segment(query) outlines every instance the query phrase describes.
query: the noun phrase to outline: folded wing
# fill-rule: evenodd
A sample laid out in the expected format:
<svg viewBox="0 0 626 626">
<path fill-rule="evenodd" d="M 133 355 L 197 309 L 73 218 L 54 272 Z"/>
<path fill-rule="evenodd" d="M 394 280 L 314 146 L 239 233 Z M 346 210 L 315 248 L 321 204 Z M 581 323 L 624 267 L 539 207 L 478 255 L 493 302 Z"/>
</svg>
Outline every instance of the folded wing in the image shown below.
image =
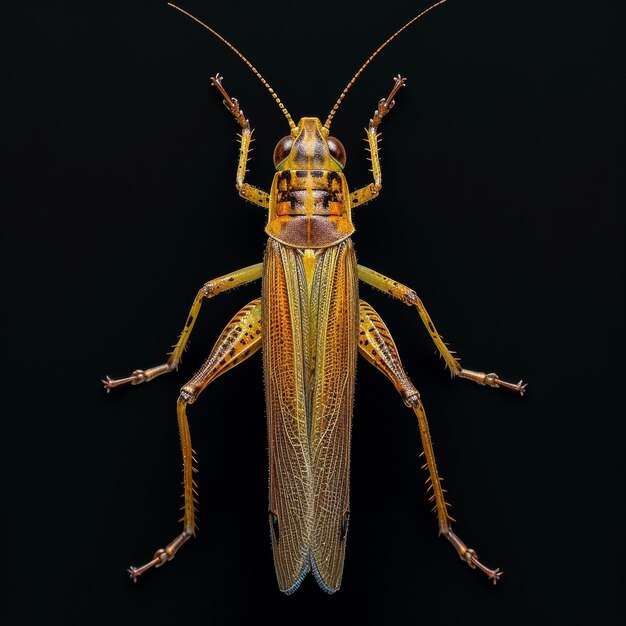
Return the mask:
<svg viewBox="0 0 626 626">
<path fill-rule="evenodd" d="M 358 305 L 356 262 L 350 240 L 315 253 L 314 268 L 305 266 L 303 252 L 270 240 L 266 251 L 262 300 L 263 343 L 270 460 L 270 520 L 275 567 L 280 588 L 287 593 L 294 592 L 310 568 L 323 589 L 332 592 L 339 588 L 342 576 L 349 507 L 349 466 L 350 436 L 357 349 Z"/>
</svg>

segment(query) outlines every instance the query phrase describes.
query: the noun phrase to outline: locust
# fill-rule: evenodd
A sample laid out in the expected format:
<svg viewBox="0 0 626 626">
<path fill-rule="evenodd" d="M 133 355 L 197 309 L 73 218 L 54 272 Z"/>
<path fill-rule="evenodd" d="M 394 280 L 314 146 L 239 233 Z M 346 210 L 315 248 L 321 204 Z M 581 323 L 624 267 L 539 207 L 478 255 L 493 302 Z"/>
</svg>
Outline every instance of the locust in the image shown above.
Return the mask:
<svg viewBox="0 0 626 626">
<path fill-rule="evenodd" d="M 334 593 L 341 585 L 350 512 L 350 447 L 357 354 L 387 376 L 418 421 L 428 488 L 440 532 L 469 566 L 486 574 L 495 584 L 503 572 L 485 566 L 478 557 L 452 530 L 452 521 L 436 463 L 425 410 L 418 391 L 405 372 L 392 335 L 376 310 L 359 296 L 360 281 L 415 309 L 452 376 L 495 388 L 507 388 L 523 395 L 526 385 L 521 381 L 514 384 L 500 379 L 498 375 L 465 369 L 443 340 L 415 290 L 357 263 L 352 238 L 352 210 L 377 198 L 382 188 L 379 148 L 381 122 L 394 106 L 394 99 L 407 80 L 397 74 L 388 97 L 380 99 L 365 131 L 373 181 L 351 191 L 343 171 L 347 154 L 340 140 L 330 135 L 331 122 L 346 95 L 371 60 L 398 35 L 445 0 L 440 0 L 410 20 L 380 45 L 353 76 L 331 110 L 324 124 L 317 117 L 302 117 L 296 124 L 278 95 L 242 53 L 216 31 L 175 4 L 169 5 L 197 22 L 229 47 L 252 71 L 271 94 L 289 125 L 289 133 L 278 141 L 273 156 L 276 170 L 269 193 L 245 181 L 253 130 L 237 99 L 227 93 L 220 73 L 210 78 L 240 128 L 236 188 L 241 197 L 267 211 L 267 243 L 263 261 L 206 282 L 196 296 L 181 334 L 166 363 L 118 379 L 104 378 L 106 391 L 125 384 L 137 385 L 177 370 L 203 302 L 260 278 L 262 294 L 239 310 L 223 330 L 204 365 L 181 390 L 176 405 L 182 452 L 184 512 L 182 532 L 141 566 L 128 568 L 132 580 L 172 560 L 183 544 L 196 535 L 197 487 L 194 477 L 196 465 L 186 410 L 213 380 L 262 350 L 269 454 L 269 521 L 274 563 L 279 589 L 287 594 L 293 593 L 310 571 L 324 591 Z"/>
</svg>

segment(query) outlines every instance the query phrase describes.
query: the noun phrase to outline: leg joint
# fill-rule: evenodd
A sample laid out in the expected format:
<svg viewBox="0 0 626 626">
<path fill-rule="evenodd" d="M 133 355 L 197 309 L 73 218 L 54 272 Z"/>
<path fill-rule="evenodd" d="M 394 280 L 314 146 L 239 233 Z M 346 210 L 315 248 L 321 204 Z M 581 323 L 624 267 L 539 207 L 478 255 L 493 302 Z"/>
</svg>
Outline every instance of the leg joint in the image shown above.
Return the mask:
<svg viewBox="0 0 626 626">
<path fill-rule="evenodd" d="M 208 281 L 200 290 L 199 295 L 206 298 L 210 298 L 215 296 L 220 290 L 220 285 L 215 281 Z"/>
<path fill-rule="evenodd" d="M 178 404 L 193 404 L 196 399 L 196 391 L 189 385 L 185 385 L 181 390 L 178 400 Z"/>
<path fill-rule="evenodd" d="M 420 301 L 420 300 L 416 293 L 413 289 L 407 288 L 403 298 L 405 304 L 409 306 L 416 306 Z"/>
<path fill-rule="evenodd" d="M 420 395 L 416 388 L 412 388 L 402 391 L 403 400 L 406 406 L 413 408 L 421 405 Z"/>
</svg>

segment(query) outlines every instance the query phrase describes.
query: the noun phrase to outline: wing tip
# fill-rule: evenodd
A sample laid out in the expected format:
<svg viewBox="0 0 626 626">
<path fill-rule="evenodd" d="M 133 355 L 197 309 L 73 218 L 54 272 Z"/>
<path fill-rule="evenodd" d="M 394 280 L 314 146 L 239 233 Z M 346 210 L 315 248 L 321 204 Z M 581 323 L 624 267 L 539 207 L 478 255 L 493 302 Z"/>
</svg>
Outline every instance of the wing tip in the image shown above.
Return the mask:
<svg viewBox="0 0 626 626">
<path fill-rule="evenodd" d="M 287 588 L 281 588 L 281 591 L 286 595 L 291 595 L 298 589 L 309 572 L 311 572 L 317 583 L 322 590 L 330 595 L 332 595 L 339 590 L 341 582 L 341 573 L 335 586 L 332 586 L 327 583 L 320 572 L 315 559 L 315 558 L 310 550 L 300 572 L 292 584 Z"/>
<path fill-rule="evenodd" d="M 291 586 L 285 589 L 281 588 L 281 591 L 286 595 L 292 595 L 300 586 L 302 582 L 307 575 L 311 569 L 310 559 L 306 559 L 304 563 L 300 572 Z"/>
<path fill-rule="evenodd" d="M 340 587 L 341 581 L 341 572 L 335 586 L 331 586 L 326 583 L 323 578 L 320 572 L 316 562 L 315 558 L 311 552 L 310 554 L 310 566 L 314 577 L 317 583 L 322 590 L 327 593 L 331 595 L 337 592 Z"/>
</svg>

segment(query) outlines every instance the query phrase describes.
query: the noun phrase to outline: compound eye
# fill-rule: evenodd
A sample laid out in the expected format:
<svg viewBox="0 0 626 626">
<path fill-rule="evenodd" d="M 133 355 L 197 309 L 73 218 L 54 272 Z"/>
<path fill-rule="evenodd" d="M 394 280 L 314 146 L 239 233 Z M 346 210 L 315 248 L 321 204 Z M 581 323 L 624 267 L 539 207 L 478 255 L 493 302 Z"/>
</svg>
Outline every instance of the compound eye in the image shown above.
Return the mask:
<svg viewBox="0 0 626 626">
<path fill-rule="evenodd" d="M 275 148 L 273 157 L 274 161 L 274 165 L 277 166 L 283 161 L 287 158 L 291 151 L 293 144 L 293 137 L 287 136 L 281 139 L 278 143 Z"/>
<path fill-rule="evenodd" d="M 344 147 L 342 143 L 335 137 L 329 136 L 327 139 L 327 143 L 331 155 L 342 167 L 345 167 L 346 161 L 346 152 Z"/>
</svg>

